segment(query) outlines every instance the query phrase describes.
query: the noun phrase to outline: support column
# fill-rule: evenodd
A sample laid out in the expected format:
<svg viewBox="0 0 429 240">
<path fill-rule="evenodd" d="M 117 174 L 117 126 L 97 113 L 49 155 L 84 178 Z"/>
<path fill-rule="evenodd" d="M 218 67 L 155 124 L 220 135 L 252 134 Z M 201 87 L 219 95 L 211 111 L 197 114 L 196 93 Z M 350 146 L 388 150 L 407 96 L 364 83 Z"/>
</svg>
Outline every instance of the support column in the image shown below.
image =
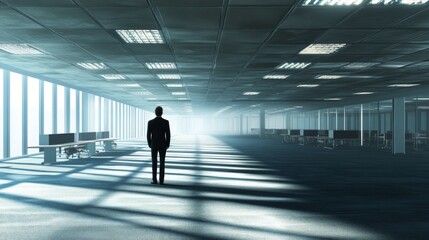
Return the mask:
<svg viewBox="0 0 429 240">
<path fill-rule="evenodd" d="M 82 92 L 82 117 L 81 115 L 82 120 L 82 124 L 81 129 L 82 127 L 82 132 L 88 132 L 89 126 L 88 127 L 89 109 L 89 98 L 88 93 L 86 93 Z"/>
<path fill-rule="evenodd" d="M 321 113 L 319 109 L 318 111 L 318 128 L 317 126 L 318 130 L 321 130 Z"/>
<path fill-rule="evenodd" d="M 70 115 L 71 117 L 70 111 L 71 113 L 70 104 L 70 88 L 65 88 L 65 117 L 64 121 L 65 131 L 66 133 L 70 133 Z"/>
<path fill-rule="evenodd" d="M 265 128 L 265 109 L 260 109 L 260 137 L 263 137 L 264 136 Z"/>
<path fill-rule="evenodd" d="M 3 126 L 3 158 L 8 158 L 10 155 L 10 72 L 5 70 L 3 72 Z"/>
<path fill-rule="evenodd" d="M 40 80 L 39 81 L 39 134 L 41 135 L 45 134 L 44 129 L 44 81 Z"/>
<path fill-rule="evenodd" d="M 405 154 L 405 100 L 404 96 L 399 98 L 394 98 L 393 101 L 393 141 L 392 148 L 393 154 Z"/>
</svg>

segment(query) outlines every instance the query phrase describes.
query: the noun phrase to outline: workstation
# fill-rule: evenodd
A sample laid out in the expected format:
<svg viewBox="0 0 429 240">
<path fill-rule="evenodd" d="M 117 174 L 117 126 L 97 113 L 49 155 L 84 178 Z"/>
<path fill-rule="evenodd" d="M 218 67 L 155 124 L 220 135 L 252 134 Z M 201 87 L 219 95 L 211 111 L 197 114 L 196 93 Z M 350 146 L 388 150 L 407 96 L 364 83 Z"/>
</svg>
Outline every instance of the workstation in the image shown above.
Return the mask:
<svg viewBox="0 0 429 240">
<path fill-rule="evenodd" d="M 71 133 L 55 134 L 39 135 L 39 145 L 35 146 L 30 146 L 27 148 L 34 149 L 39 149 L 40 152 L 42 152 L 44 161 L 43 160 L 42 164 L 52 164 L 57 162 L 57 157 L 61 157 L 64 153 L 66 159 L 69 159 L 75 155 L 80 159 L 82 153 L 86 153 L 89 159 L 92 155 L 97 153 L 96 144 L 99 143 L 103 144 L 103 151 L 112 151 L 115 145 L 114 141 L 119 140 L 116 138 L 109 138 L 109 131 L 104 131 L 102 132 L 89 132 Z"/>
</svg>

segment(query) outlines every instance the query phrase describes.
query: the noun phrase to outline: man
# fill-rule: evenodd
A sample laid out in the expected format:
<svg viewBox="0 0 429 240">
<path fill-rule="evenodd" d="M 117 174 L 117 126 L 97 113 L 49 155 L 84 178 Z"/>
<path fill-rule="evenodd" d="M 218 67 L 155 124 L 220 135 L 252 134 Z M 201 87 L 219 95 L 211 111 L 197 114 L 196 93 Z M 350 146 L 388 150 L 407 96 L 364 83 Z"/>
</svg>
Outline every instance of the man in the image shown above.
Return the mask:
<svg viewBox="0 0 429 240">
<path fill-rule="evenodd" d="M 159 175 L 160 184 L 164 184 L 165 164 L 165 160 L 166 152 L 170 145 L 170 134 L 169 121 L 161 117 L 163 113 L 162 107 L 158 106 L 155 110 L 156 117 L 148 122 L 147 133 L 147 140 L 148 144 L 151 149 L 152 165 L 152 184 L 157 184 L 157 157 L 158 151 L 160 156 L 160 177 Z"/>
</svg>

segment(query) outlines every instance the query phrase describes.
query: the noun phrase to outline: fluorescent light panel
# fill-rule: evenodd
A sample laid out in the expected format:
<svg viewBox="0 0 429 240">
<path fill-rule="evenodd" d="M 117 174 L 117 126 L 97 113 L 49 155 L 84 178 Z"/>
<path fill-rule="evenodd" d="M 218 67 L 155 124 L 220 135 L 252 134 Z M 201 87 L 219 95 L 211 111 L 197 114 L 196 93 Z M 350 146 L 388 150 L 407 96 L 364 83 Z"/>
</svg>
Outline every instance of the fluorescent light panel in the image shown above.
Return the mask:
<svg viewBox="0 0 429 240">
<path fill-rule="evenodd" d="M 80 62 L 82 63 L 77 63 L 77 65 L 83 68 L 90 70 L 98 70 L 107 69 L 107 66 L 103 63 L 96 63 L 84 62 Z"/>
<path fill-rule="evenodd" d="M 420 5 L 424 4 L 428 2 L 428 0 L 371 0 L 370 3 L 372 5 Z"/>
<path fill-rule="evenodd" d="M 17 55 L 43 55 L 44 53 L 26 44 L 0 44 L 0 50 L 2 50 L 9 53 Z"/>
<path fill-rule="evenodd" d="M 267 75 L 262 78 L 264 79 L 285 79 L 290 76 L 288 75 Z"/>
<path fill-rule="evenodd" d="M 314 78 L 316 79 L 337 79 L 342 78 L 345 76 L 337 75 L 319 75 Z"/>
<path fill-rule="evenodd" d="M 250 96 L 258 95 L 261 93 L 259 92 L 244 92 L 243 95 Z"/>
<path fill-rule="evenodd" d="M 162 44 L 165 42 L 164 41 L 159 31 L 160 30 L 116 30 L 116 31 L 119 35 L 126 43 L 147 44 Z"/>
<path fill-rule="evenodd" d="M 164 63 L 146 63 L 146 66 L 150 69 L 176 69 L 176 65 L 173 63 L 166 62 Z"/>
<path fill-rule="evenodd" d="M 277 69 L 303 69 L 310 65 L 312 63 L 298 62 L 287 62 L 277 67 Z"/>
<path fill-rule="evenodd" d="M 299 54 L 332 54 L 345 46 L 347 45 L 342 43 L 340 44 L 312 44 L 300 51 Z"/>
<path fill-rule="evenodd" d="M 320 85 L 318 84 L 301 84 L 296 87 L 307 88 L 312 88 L 317 87 Z"/>
<path fill-rule="evenodd" d="M 140 85 L 138 84 L 119 84 L 116 86 L 123 87 L 140 87 Z"/>
<path fill-rule="evenodd" d="M 370 67 L 375 65 L 379 63 L 369 62 L 354 62 L 356 63 L 351 63 L 347 65 L 344 66 L 344 68 L 353 69 L 360 69 Z"/>
<path fill-rule="evenodd" d="M 391 84 L 393 85 L 389 85 L 389 87 L 411 87 L 418 86 L 421 84 Z"/>
<path fill-rule="evenodd" d="M 364 1 L 362 0 L 306 0 L 301 4 L 304 6 L 326 6 L 324 5 L 331 6 L 343 6 L 358 5 L 362 3 Z"/>
<path fill-rule="evenodd" d="M 100 76 L 106 79 L 107 80 L 121 80 L 126 78 L 122 75 L 118 74 L 101 74 Z"/>
<path fill-rule="evenodd" d="M 152 93 L 145 91 L 140 91 L 138 92 L 132 92 L 132 94 L 138 95 L 149 96 L 147 95 L 152 95 Z"/>
<path fill-rule="evenodd" d="M 375 93 L 373 92 L 357 92 L 352 94 L 356 95 L 370 95 Z"/>
<path fill-rule="evenodd" d="M 168 84 L 164 85 L 170 88 L 179 88 L 183 87 L 183 84 Z"/>
<path fill-rule="evenodd" d="M 339 101 L 343 99 L 341 98 L 326 98 L 322 100 L 326 101 Z"/>
<path fill-rule="evenodd" d="M 186 92 L 172 92 L 172 95 L 177 96 L 181 96 L 186 95 Z"/>
<path fill-rule="evenodd" d="M 161 79 L 181 79 L 180 75 L 178 74 L 157 74 L 158 78 Z"/>
</svg>

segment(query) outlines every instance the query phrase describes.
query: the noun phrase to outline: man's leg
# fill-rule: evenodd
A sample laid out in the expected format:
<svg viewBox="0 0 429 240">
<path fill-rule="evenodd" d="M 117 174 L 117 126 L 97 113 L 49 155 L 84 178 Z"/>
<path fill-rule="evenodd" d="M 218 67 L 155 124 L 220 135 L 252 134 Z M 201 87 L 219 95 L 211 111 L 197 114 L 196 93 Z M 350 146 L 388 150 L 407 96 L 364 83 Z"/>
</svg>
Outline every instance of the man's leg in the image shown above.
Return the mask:
<svg viewBox="0 0 429 240">
<path fill-rule="evenodd" d="M 152 182 L 157 183 L 157 157 L 158 149 L 154 148 L 151 149 L 152 165 Z"/>
<path fill-rule="evenodd" d="M 165 167 L 165 161 L 166 153 L 166 149 L 161 149 L 159 150 L 160 156 L 160 183 L 162 184 L 164 183 Z"/>
</svg>

